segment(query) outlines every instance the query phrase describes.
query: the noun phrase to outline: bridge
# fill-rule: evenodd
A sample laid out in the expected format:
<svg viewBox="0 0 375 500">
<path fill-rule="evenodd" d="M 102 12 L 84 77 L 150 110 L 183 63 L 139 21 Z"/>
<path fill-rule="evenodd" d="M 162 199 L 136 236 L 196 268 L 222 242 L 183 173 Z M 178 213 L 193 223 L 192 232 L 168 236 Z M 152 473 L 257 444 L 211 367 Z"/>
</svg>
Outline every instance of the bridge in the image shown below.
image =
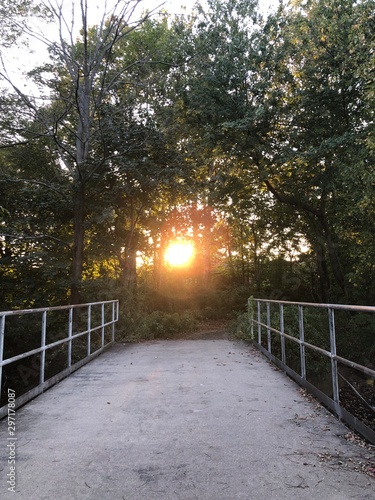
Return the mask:
<svg viewBox="0 0 375 500">
<path fill-rule="evenodd" d="M 38 500 L 51 499 L 172 500 L 237 499 L 256 500 L 266 498 L 281 500 L 300 499 L 338 500 L 375 498 L 374 447 L 362 440 L 341 421 L 274 365 L 251 343 L 213 335 L 196 340 L 167 340 L 133 344 L 113 342 L 89 363 L 79 367 L 60 382 L 5 417 L 0 423 L 2 453 L 0 457 L 0 495 L 2 499 Z M 12 393 L 8 407 L 13 408 Z M 98 327 L 104 339 L 105 332 Z"/>
</svg>

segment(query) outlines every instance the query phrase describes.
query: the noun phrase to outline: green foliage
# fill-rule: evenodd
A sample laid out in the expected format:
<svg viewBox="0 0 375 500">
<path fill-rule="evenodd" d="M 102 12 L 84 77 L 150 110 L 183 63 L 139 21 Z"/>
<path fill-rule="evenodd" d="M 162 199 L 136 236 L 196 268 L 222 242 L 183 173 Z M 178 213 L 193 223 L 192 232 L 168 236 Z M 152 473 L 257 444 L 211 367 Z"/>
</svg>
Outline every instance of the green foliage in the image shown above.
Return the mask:
<svg viewBox="0 0 375 500">
<path fill-rule="evenodd" d="M 163 339 L 170 339 L 179 334 L 192 332 L 197 329 L 198 323 L 193 314 L 189 312 L 180 313 L 168 313 L 161 311 L 154 311 L 148 314 L 142 314 L 138 311 L 136 314 L 128 313 L 125 322 L 124 329 L 118 335 L 119 339 L 128 342 L 132 342 L 148 340 Z"/>
<path fill-rule="evenodd" d="M 360 364 L 367 366 L 374 367 L 375 353 L 375 320 L 374 315 L 362 313 L 348 313 L 341 312 L 336 312 L 335 317 L 337 336 L 337 351 L 338 355 L 348 358 Z"/>
<path fill-rule="evenodd" d="M 241 312 L 250 294 L 277 299 L 373 303 L 375 299 L 374 181 L 373 112 L 373 1 L 295 2 L 261 22 L 253 2 L 211 0 L 191 17 L 172 18 L 167 15 L 147 19 L 133 30 L 112 18 L 83 32 L 73 44 L 63 44 L 51 50 L 51 61 L 33 70 L 29 76 L 51 93 L 44 103 L 5 93 L 1 96 L 0 213 L 1 307 L 5 309 L 65 303 L 72 289 L 79 289 L 82 302 L 120 297 L 131 336 L 173 335 L 184 323 L 184 313 L 200 319 L 228 319 L 239 313 L 239 331 L 243 329 Z M 165 247 L 171 237 L 190 236 L 197 249 L 195 265 L 185 272 L 166 269 L 162 260 Z M 16 2 L 13 13 L 23 15 L 30 2 Z M 87 63 L 92 70 L 84 83 L 79 70 Z M 323 325 L 316 321 L 315 337 Z M 82 136 L 82 126 L 89 123 L 89 127 Z M 88 121 L 80 122 L 83 110 Z M 145 265 L 138 266 L 141 254 Z M 364 344 L 371 343 L 366 333 Z"/>
<path fill-rule="evenodd" d="M 249 314 L 247 313 L 239 313 L 235 319 L 231 321 L 229 326 L 229 330 L 232 336 L 240 340 L 248 341 L 252 340 L 251 335 L 251 326 L 249 318 Z"/>
</svg>

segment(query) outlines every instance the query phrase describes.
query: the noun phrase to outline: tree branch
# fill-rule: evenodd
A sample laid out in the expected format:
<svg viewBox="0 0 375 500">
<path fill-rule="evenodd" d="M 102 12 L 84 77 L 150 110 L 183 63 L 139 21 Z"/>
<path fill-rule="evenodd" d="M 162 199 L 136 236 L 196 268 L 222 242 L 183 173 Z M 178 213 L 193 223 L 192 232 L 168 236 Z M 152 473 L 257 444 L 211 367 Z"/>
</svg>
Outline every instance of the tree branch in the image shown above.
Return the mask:
<svg viewBox="0 0 375 500">
<path fill-rule="evenodd" d="M 49 184 L 45 182 L 39 180 L 29 179 L 24 179 L 4 178 L 0 178 L 0 182 L 11 182 L 16 183 L 20 182 L 33 184 L 40 185 L 58 194 L 62 197 L 68 202 L 72 201 L 70 200 L 69 200 L 63 192 Z"/>
<path fill-rule="evenodd" d="M 65 241 L 55 237 L 48 235 L 27 236 L 23 235 L 17 235 L 4 233 L 0 233 L 1 238 L 2 237 L 6 237 L 11 239 L 20 240 L 31 240 L 46 239 L 50 239 L 65 246 L 69 248 L 69 250 L 73 250 L 71 245 Z"/>
<path fill-rule="evenodd" d="M 277 200 L 288 205 L 293 206 L 302 210 L 315 216 L 323 223 L 323 216 L 320 210 L 316 209 L 309 204 L 293 196 L 288 195 L 277 190 L 273 185 L 269 179 L 264 179 L 263 181 L 266 185 L 268 189 L 274 196 Z"/>
</svg>

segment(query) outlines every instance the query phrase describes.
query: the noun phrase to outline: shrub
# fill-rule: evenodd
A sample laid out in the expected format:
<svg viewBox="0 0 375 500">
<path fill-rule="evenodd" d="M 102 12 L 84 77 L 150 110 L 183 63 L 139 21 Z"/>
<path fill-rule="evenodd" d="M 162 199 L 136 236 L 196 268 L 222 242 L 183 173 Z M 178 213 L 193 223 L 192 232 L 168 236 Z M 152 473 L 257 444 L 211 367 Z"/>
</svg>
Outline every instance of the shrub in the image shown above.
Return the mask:
<svg viewBox="0 0 375 500">
<path fill-rule="evenodd" d="M 229 327 L 231 335 L 232 335 L 236 338 L 243 340 L 251 340 L 251 328 L 249 320 L 249 315 L 246 311 L 246 313 L 239 313 L 235 319 L 231 322 Z"/>
<path fill-rule="evenodd" d="M 121 339 L 129 342 L 133 341 L 137 341 L 172 338 L 176 335 L 182 333 L 188 333 L 197 330 L 198 322 L 192 313 L 188 312 L 180 313 L 168 313 L 161 311 L 154 311 L 150 313 L 142 316 L 138 313 L 134 313 L 126 318 L 124 331 L 120 335 Z"/>
</svg>

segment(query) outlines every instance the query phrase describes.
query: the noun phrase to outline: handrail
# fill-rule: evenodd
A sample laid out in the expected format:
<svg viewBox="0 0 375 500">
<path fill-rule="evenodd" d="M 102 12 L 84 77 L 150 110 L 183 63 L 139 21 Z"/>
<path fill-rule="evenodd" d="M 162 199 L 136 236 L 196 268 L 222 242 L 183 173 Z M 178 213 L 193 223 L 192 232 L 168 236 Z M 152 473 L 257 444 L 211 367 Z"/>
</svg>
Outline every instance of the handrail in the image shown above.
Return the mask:
<svg viewBox="0 0 375 500">
<path fill-rule="evenodd" d="M 21 406 L 94 358 L 115 342 L 115 325 L 119 317 L 119 300 L 110 300 L 108 301 L 94 302 L 82 304 L 7 311 L 0 311 L 0 388 L 3 389 L 3 369 L 22 360 L 39 354 L 39 384 L 15 399 L 15 408 Z M 19 354 L 14 354 L 4 360 L 4 355 L 6 331 L 6 318 L 16 317 L 35 314 L 41 314 L 40 328 L 41 332 L 39 346 Z M 68 335 L 61 339 L 46 343 L 48 320 L 48 314 L 54 311 L 68 311 Z M 64 344 L 68 346 L 66 363 L 68 367 L 46 380 L 46 351 Z M 75 339 L 86 337 L 86 348 L 85 356 L 78 361 L 72 364 L 73 358 L 72 349 Z M 75 317 L 82 318 L 86 314 L 84 326 L 74 325 Z M 91 336 L 97 332 L 99 337 L 99 347 L 95 348 Z M 4 404 L 0 408 L 0 418 L 4 417 L 9 409 Z M 106 338 L 106 328 L 110 327 L 110 336 Z M 93 323 L 93 314 L 96 314 L 96 324 Z M 73 332 L 74 328 L 81 330 Z"/>
<path fill-rule="evenodd" d="M 375 431 L 359 420 L 340 404 L 340 390 L 339 377 L 342 378 L 338 369 L 340 364 L 353 369 L 372 379 L 375 379 L 375 370 L 369 367 L 353 361 L 337 354 L 336 341 L 335 311 L 348 311 L 375 314 L 375 307 L 337 304 L 327 304 L 303 302 L 282 301 L 252 298 L 248 302 L 248 309 L 251 333 L 251 337 L 255 345 L 272 361 L 303 387 L 313 394 L 339 417 L 347 422 L 371 442 L 375 444 Z M 310 307 L 324 309 L 328 312 L 329 349 L 314 344 L 305 340 L 305 318 L 304 313 L 305 309 Z M 307 369 L 308 357 L 305 349 L 321 354 L 330 360 L 331 372 L 332 395 L 328 395 L 316 387 L 307 377 Z M 298 336 L 291 335 L 285 322 L 285 308 L 291 306 L 298 306 Z M 287 362 L 286 340 L 299 345 L 299 361 L 300 373 L 296 372 Z M 279 306 L 278 317 L 279 326 L 272 325 L 271 311 L 271 305 Z M 275 353 L 275 349 L 272 339 L 272 335 L 276 335 L 279 339 L 280 345 L 280 352 Z M 255 340 L 254 327 L 258 329 L 257 341 Z"/>
<path fill-rule="evenodd" d="M 118 303 L 118 300 L 109 300 L 107 301 L 101 301 L 81 304 L 67 305 L 46 307 L 42 308 L 22 309 L 16 309 L 5 311 L 0 311 L 0 316 L 14 316 L 26 314 L 30 314 L 42 312 L 46 311 L 63 310 L 81 308 L 87 306 L 99 305 L 106 304 Z"/>
<path fill-rule="evenodd" d="M 348 310 L 360 312 L 370 312 L 375 313 L 375 306 L 359 305 L 349 305 L 339 304 L 319 303 L 301 302 L 285 301 L 280 301 L 269 299 L 271 300 L 265 299 L 258 299 L 252 299 L 257 302 L 270 303 L 288 305 L 298 305 L 308 307 L 322 308 L 326 309 L 328 308 L 336 310 Z"/>
</svg>

